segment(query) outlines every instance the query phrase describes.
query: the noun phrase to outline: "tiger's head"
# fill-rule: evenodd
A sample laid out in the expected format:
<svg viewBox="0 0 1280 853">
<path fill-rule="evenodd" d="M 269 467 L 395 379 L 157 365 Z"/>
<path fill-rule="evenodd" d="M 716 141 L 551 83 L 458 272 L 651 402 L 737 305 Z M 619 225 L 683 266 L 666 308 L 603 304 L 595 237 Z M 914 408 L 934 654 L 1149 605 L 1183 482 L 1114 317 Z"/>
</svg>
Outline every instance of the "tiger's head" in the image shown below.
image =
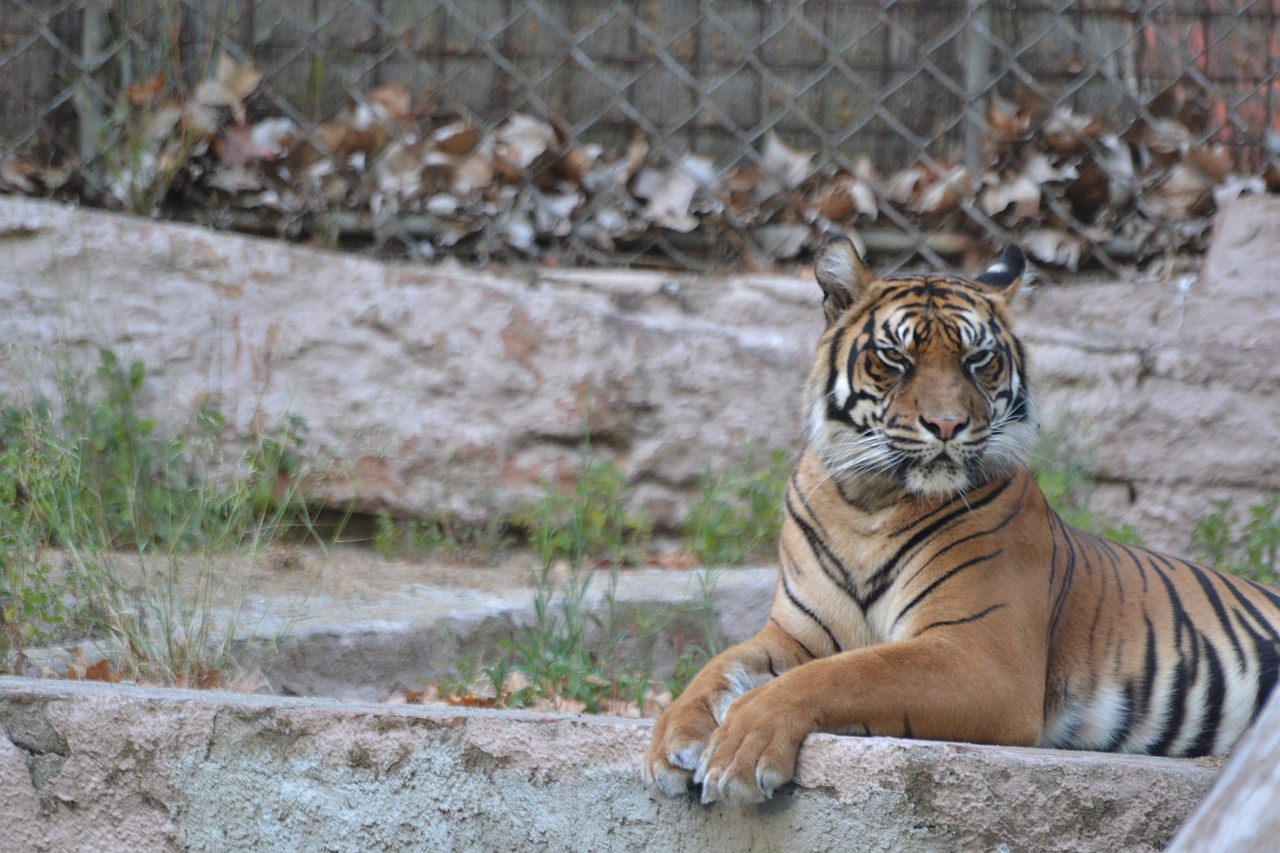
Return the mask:
<svg viewBox="0 0 1280 853">
<path fill-rule="evenodd" d="M 887 500 L 903 492 L 914 497 L 943 497 L 963 493 L 1023 464 L 1037 436 L 1033 405 L 1028 389 L 1023 348 L 1011 330 L 1007 309 L 1023 278 L 1025 259 L 1020 248 L 1011 244 L 996 263 L 974 279 L 948 274 L 895 275 L 874 279 L 848 239 L 836 236 L 825 244 L 814 261 L 827 323 L 808 384 L 809 444 L 840 487 Z"/>
</svg>

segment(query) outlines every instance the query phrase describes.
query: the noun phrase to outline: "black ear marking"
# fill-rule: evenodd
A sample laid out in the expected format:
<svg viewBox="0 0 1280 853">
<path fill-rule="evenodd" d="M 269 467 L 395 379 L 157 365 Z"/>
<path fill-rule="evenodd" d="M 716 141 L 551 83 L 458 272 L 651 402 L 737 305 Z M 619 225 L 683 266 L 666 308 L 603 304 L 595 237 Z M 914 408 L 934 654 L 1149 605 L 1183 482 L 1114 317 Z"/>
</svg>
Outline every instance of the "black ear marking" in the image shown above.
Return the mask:
<svg viewBox="0 0 1280 853">
<path fill-rule="evenodd" d="M 829 238 L 818 251 L 814 261 L 815 276 L 824 293 L 823 306 L 827 324 L 831 325 L 855 303 L 872 281 L 872 277 L 851 240 L 841 235 Z"/>
<path fill-rule="evenodd" d="M 1009 244 L 998 260 L 982 273 L 975 277 L 976 281 L 1001 290 L 1014 291 L 1020 283 L 1026 269 L 1026 260 L 1022 249 L 1016 244 Z"/>
</svg>

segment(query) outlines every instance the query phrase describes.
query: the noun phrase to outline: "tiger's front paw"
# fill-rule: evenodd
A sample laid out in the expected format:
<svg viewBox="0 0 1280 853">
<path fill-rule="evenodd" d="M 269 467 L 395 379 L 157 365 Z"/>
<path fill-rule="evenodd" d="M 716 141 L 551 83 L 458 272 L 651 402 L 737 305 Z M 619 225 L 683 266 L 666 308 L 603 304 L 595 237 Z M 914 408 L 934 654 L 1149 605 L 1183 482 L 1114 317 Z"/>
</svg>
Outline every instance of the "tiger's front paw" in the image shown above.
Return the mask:
<svg viewBox="0 0 1280 853">
<path fill-rule="evenodd" d="M 693 781 L 701 785 L 703 804 L 720 801 L 734 805 L 750 805 L 772 798 L 775 791 L 793 778 L 799 749 L 804 738 L 817 727 L 804 709 L 795 705 L 778 703 L 766 686 L 750 691 L 733 704 L 705 750 L 693 776 Z"/>
<path fill-rule="evenodd" d="M 642 760 L 641 775 L 645 783 L 669 797 L 678 797 L 687 793 L 693 776 L 716 727 L 715 720 L 707 708 L 707 703 L 683 696 L 655 722 L 650 744 Z"/>
</svg>

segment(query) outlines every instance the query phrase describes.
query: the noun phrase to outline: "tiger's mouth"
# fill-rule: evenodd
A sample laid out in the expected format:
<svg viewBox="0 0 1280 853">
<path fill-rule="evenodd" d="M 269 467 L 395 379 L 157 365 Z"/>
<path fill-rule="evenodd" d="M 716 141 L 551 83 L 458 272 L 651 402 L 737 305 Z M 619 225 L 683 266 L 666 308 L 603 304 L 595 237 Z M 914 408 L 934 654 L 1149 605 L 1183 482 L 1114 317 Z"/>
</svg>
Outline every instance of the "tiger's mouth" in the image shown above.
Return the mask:
<svg viewBox="0 0 1280 853">
<path fill-rule="evenodd" d="M 944 447 L 932 452 L 905 454 L 898 467 L 898 478 L 904 488 L 910 493 L 922 496 L 950 495 L 967 490 L 977 484 L 977 474 L 981 468 L 982 448 L 971 445 Z"/>
</svg>

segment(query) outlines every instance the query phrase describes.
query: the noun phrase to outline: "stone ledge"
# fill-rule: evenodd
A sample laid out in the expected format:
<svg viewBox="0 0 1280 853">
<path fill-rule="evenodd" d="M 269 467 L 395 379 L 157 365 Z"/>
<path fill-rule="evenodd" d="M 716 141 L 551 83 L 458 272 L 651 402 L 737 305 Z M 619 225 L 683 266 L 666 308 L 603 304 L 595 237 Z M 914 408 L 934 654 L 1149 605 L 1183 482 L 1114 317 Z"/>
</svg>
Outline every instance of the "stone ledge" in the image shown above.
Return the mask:
<svg viewBox="0 0 1280 853">
<path fill-rule="evenodd" d="M 1216 771 L 1189 761 L 873 738 L 811 737 L 802 754 L 798 782 L 763 807 L 743 811 L 656 798 L 638 781 L 636 767 L 650 730 L 646 721 L 424 707 L 403 707 L 0 678 L 0 825 L 5 826 L 5 849 L 368 850 L 379 849 L 520 850 L 960 850 L 1159 850 L 1209 789 Z"/>
</svg>

